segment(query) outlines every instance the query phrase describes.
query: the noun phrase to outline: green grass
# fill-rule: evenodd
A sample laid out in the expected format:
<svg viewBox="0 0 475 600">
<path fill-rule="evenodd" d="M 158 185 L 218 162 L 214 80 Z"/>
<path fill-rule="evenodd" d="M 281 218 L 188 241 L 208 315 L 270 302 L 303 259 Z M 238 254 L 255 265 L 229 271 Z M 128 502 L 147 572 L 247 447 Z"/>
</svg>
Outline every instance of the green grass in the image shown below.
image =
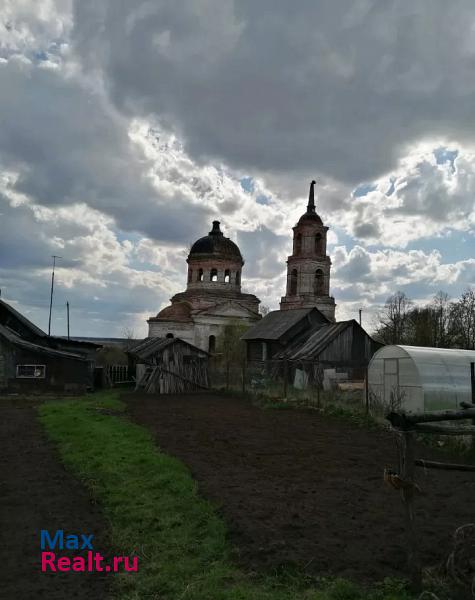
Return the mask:
<svg viewBox="0 0 475 600">
<path fill-rule="evenodd" d="M 245 574 L 233 564 L 231 548 L 226 538 L 226 528 L 211 504 L 199 496 L 196 483 L 185 466 L 174 458 L 160 452 L 147 431 L 120 415 L 125 407 L 112 392 L 91 397 L 46 403 L 40 407 L 40 418 L 49 435 L 58 445 L 63 461 L 70 470 L 82 480 L 101 504 L 110 527 L 112 549 L 109 554 L 139 555 L 139 573 L 114 575 L 116 597 L 121 600 L 155 599 L 169 600 L 405 600 L 409 598 L 400 582 L 387 581 L 368 592 L 343 579 L 312 581 L 301 574 L 289 571 L 270 576 Z"/>
</svg>

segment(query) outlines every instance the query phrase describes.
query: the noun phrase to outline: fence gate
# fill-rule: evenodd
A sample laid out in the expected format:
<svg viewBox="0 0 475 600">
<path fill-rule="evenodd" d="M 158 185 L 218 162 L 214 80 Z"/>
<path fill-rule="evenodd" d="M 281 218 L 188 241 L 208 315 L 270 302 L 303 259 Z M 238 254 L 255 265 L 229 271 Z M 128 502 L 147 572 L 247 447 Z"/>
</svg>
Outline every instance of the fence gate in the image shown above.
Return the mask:
<svg viewBox="0 0 475 600">
<path fill-rule="evenodd" d="M 129 381 L 129 369 L 128 365 L 106 365 L 106 375 L 109 380 L 112 384 L 125 382 Z"/>
</svg>

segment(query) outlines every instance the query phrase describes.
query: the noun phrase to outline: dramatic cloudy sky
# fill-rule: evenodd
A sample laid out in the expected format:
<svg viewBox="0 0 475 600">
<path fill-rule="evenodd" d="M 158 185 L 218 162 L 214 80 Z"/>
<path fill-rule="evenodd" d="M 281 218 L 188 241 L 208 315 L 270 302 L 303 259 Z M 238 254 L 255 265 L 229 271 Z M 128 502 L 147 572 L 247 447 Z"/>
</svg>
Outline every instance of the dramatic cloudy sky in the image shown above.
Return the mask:
<svg viewBox="0 0 475 600">
<path fill-rule="evenodd" d="M 318 178 L 318 210 L 331 229 L 329 249 L 333 262 L 332 290 L 340 319 L 354 317 L 363 306 L 367 328 L 389 294 L 399 289 L 421 303 L 442 288 L 454 297 L 475 282 L 475 9 L 472 0 L 458 0 L 456 8 L 445 0 L 299 0 L 77 0 L 3 0 L 0 4 L 0 286 L 3 296 L 43 327 L 47 325 L 51 255 L 60 255 L 54 308 L 53 333 L 65 334 L 65 301 L 70 301 L 73 335 L 121 335 L 126 327 L 145 336 L 145 319 L 165 305 L 171 295 L 185 288 L 187 247 L 209 231 L 212 219 L 221 219 L 226 234 L 238 242 L 246 261 L 243 276 L 244 289 L 257 294 L 265 305 L 275 309 L 284 290 L 285 259 L 290 250 L 290 229 L 305 207 L 309 179 Z"/>
</svg>

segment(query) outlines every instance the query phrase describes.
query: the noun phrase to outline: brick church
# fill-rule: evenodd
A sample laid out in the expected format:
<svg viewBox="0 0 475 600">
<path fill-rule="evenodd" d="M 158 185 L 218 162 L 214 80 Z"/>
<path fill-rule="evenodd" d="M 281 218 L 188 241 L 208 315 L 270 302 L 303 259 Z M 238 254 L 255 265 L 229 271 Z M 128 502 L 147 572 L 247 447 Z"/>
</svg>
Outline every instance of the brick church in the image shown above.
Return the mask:
<svg viewBox="0 0 475 600">
<path fill-rule="evenodd" d="M 177 337 L 209 352 L 215 352 L 217 339 L 227 323 L 241 323 L 249 326 L 260 319 L 259 308 L 260 300 L 255 296 L 241 291 L 242 272 L 244 261 L 239 247 L 222 233 L 219 221 L 214 221 L 209 234 L 197 240 L 192 246 L 187 258 L 188 268 L 187 287 L 185 291 L 178 293 L 171 298 L 171 304 L 159 312 L 156 317 L 148 319 L 149 337 Z"/>
<path fill-rule="evenodd" d="M 324 226 L 320 216 L 316 213 L 314 193 L 315 180 L 310 183 L 309 199 L 306 212 L 301 216 L 296 226 L 293 227 L 293 252 L 287 261 L 287 284 L 286 295 L 281 298 L 280 309 L 284 310 L 316 307 L 329 321 L 335 321 L 335 300 L 330 295 L 330 279 L 331 259 L 326 253 L 328 227 Z"/>
</svg>

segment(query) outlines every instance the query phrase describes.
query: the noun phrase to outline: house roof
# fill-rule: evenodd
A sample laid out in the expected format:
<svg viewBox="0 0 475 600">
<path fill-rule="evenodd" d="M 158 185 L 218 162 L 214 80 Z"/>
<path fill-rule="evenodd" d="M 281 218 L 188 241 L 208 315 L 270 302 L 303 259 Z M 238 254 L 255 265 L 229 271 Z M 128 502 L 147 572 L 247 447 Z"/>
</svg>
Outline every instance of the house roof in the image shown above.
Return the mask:
<svg viewBox="0 0 475 600">
<path fill-rule="evenodd" d="M 22 348 L 31 352 L 51 356 L 84 361 L 86 360 L 83 356 L 69 352 L 55 349 L 49 347 L 36 344 L 23 339 L 9 328 L 3 325 L 0 325 L 0 337 L 2 337 L 15 346 Z"/>
<path fill-rule="evenodd" d="M 311 313 L 319 309 L 313 308 L 309 308 L 286 310 L 278 310 L 270 312 L 243 335 L 241 339 L 246 340 L 256 340 L 260 339 L 271 340 L 278 340 L 290 329 Z"/>
<path fill-rule="evenodd" d="M 288 346 L 285 351 L 279 353 L 275 358 L 286 358 L 290 360 L 298 360 L 313 359 L 317 356 L 339 335 L 348 327 L 356 324 L 356 320 L 350 320 L 318 326 L 311 331 L 310 335 L 306 335 L 303 339 L 301 337 Z"/>
<path fill-rule="evenodd" d="M 48 337 L 47 334 L 9 304 L 4 301 L 0 299 L 0 309 L 2 309 L 18 320 L 24 326 L 32 332 L 36 337 L 44 338 Z M 0 313 L 0 322 L 5 320 L 1 318 L 1 311 Z M 7 324 L 3 321 L 3 325 Z"/>
<path fill-rule="evenodd" d="M 200 349 L 179 338 L 169 338 L 149 337 L 142 340 L 139 340 L 132 342 L 126 352 L 146 361 L 152 355 L 162 352 L 165 348 L 178 342 L 202 353 L 208 355 L 206 351 Z"/>
</svg>

